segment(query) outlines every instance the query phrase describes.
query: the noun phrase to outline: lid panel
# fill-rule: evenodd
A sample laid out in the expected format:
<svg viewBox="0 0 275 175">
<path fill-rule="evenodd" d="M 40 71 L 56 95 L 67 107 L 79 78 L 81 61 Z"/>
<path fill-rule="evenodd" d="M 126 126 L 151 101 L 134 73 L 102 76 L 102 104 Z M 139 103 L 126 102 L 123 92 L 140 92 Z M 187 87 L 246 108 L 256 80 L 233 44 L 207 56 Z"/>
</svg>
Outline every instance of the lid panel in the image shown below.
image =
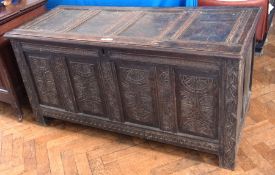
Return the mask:
<svg viewBox="0 0 275 175">
<path fill-rule="evenodd" d="M 120 36 L 143 37 L 149 37 L 149 38 L 158 36 L 163 30 L 169 26 L 168 24 L 171 22 L 181 14 L 167 13 L 147 13 L 137 21 L 131 26 L 130 27 L 119 34 Z"/>
<path fill-rule="evenodd" d="M 223 14 L 219 13 L 215 13 L 213 14 L 200 14 L 188 28 L 184 33 L 180 35 L 178 39 L 181 40 L 191 40 L 198 41 L 217 42 L 226 42 L 226 40 L 232 29 L 236 21 L 239 16 L 239 13 L 231 13 Z"/>
<path fill-rule="evenodd" d="M 85 22 L 70 31 L 71 32 L 83 34 L 98 35 L 102 36 L 105 32 L 110 27 L 119 21 L 123 16 L 127 15 L 127 12 L 115 11 L 103 11 L 101 12 L 95 16 L 89 19 Z"/>
<path fill-rule="evenodd" d="M 161 50 L 163 51 L 185 53 L 201 53 L 205 55 L 213 55 L 230 57 L 234 56 L 239 59 L 243 48 L 247 42 L 251 42 L 256 29 L 257 21 L 260 15 L 259 8 L 221 7 L 183 8 L 135 8 L 113 7 L 83 7 L 63 6 L 57 8 L 20 28 L 6 34 L 7 38 L 19 38 L 49 41 L 56 42 L 63 42 L 88 45 L 123 48 L 144 49 L 157 51 Z"/>
<path fill-rule="evenodd" d="M 79 17 L 80 17 L 83 12 L 82 10 L 75 10 L 69 9 L 71 10 L 63 10 L 46 19 L 39 22 L 32 27 L 30 28 L 33 30 L 39 30 L 52 31 L 56 31 L 61 30 Z"/>
</svg>

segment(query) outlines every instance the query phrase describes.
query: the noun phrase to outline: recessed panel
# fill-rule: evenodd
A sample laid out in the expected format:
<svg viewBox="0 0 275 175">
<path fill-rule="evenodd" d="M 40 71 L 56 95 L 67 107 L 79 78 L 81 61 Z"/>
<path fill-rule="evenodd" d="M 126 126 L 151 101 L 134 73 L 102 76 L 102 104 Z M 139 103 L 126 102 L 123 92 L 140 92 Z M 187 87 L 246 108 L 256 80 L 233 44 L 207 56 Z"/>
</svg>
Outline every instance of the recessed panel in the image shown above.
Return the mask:
<svg viewBox="0 0 275 175">
<path fill-rule="evenodd" d="M 155 125 L 155 121 L 154 104 L 153 105 L 154 99 L 154 94 L 153 90 L 154 84 L 154 71 L 153 67 L 149 67 L 143 66 L 142 67 L 130 65 L 119 65 L 119 77 L 122 99 L 126 115 L 125 121 L 128 121 L 139 124 L 144 124 L 148 125 L 153 126 Z"/>
<path fill-rule="evenodd" d="M 188 28 L 178 39 L 183 40 L 208 41 L 206 42 L 225 42 L 235 23 L 239 15 L 238 13 L 218 13 L 214 14 L 203 14 L 196 18 Z"/>
<path fill-rule="evenodd" d="M 54 76 L 50 66 L 50 58 L 46 56 L 45 57 L 34 55 L 28 55 L 27 57 L 29 62 L 32 74 L 32 76 L 36 85 L 36 88 L 38 92 L 40 102 L 45 105 L 58 106 L 60 105 L 59 98 L 58 100 L 58 95 L 55 82 L 54 80 Z"/>
<path fill-rule="evenodd" d="M 120 34 L 121 36 L 138 37 L 149 37 L 149 38 L 158 36 L 161 32 L 161 31 L 165 30 L 166 27 L 168 27 L 168 23 L 174 20 L 180 15 L 178 14 L 163 13 L 165 14 L 157 13 L 148 13 L 138 20 L 138 21 L 123 32 Z"/>
<path fill-rule="evenodd" d="M 79 17 L 80 17 L 83 12 L 83 10 L 63 10 L 58 13 L 45 20 L 42 21 L 34 25 L 29 29 L 34 30 L 38 30 L 53 31 L 57 31 L 61 29 L 64 29 L 69 24 Z"/>
<path fill-rule="evenodd" d="M 193 75 L 179 70 L 176 77 L 177 81 L 177 85 L 176 89 L 177 93 L 178 113 L 178 125 L 180 132 L 201 136 L 212 138 L 217 138 L 217 132 L 218 110 L 218 96 L 219 98 L 218 89 L 218 82 L 217 77 L 211 77 L 200 75 Z"/>
<path fill-rule="evenodd" d="M 127 12 L 115 11 L 103 11 L 98 14 L 72 30 L 70 31 L 73 32 L 86 34 L 93 35 L 99 35 L 99 36 L 103 35 L 105 31 L 111 27 L 120 20 L 122 16 L 127 14 Z"/>
<path fill-rule="evenodd" d="M 80 112 L 90 114 L 97 114 L 102 116 L 104 113 L 100 91 L 98 80 L 96 72 L 96 65 L 91 63 L 74 62 L 72 61 L 68 64 L 70 64 L 70 71 L 77 102 Z"/>
</svg>

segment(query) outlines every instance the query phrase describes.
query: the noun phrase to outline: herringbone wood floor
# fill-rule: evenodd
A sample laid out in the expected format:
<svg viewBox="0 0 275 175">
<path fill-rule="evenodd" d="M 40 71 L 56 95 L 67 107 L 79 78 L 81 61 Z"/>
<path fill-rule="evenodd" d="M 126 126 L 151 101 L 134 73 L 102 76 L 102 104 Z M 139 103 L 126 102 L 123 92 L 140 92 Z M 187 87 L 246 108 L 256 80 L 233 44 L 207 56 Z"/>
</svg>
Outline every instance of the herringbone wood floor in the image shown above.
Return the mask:
<svg viewBox="0 0 275 175">
<path fill-rule="evenodd" d="M 139 139 L 73 124 L 57 121 L 48 127 L 39 126 L 31 119 L 32 114 L 28 106 L 24 108 L 25 118 L 23 123 L 18 123 L 10 107 L 0 102 L 0 174 L 6 175 L 19 174 L 77 174 L 86 175 L 90 174 L 103 175 L 140 175 L 144 174 L 163 175 L 171 174 L 176 175 L 204 175 L 249 174 L 254 175 L 258 174 L 275 175 L 275 25 L 270 31 L 268 43 L 265 45 L 264 55 L 255 59 L 254 79 L 252 100 L 249 114 L 246 120 L 246 125 L 243 132 L 237 160 L 237 167 L 235 171 L 231 171 L 218 168 L 218 160 L 216 156 L 204 153 Z"/>
</svg>

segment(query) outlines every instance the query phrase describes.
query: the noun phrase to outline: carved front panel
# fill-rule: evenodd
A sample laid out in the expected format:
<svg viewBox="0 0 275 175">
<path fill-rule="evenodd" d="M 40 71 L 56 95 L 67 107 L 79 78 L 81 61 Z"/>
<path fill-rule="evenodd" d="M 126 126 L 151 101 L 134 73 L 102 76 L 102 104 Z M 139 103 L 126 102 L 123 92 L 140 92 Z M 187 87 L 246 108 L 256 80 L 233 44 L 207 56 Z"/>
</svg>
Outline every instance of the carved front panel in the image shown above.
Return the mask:
<svg viewBox="0 0 275 175">
<path fill-rule="evenodd" d="M 45 104 L 43 105 L 58 106 L 60 105 L 60 103 L 58 99 L 58 95 L 54 78 L 50 65 L 50 58 L 46 56 L 42 57 L 43 56 L 32 55 L 28 55 L 28 59 L 32 73 L 33 78 L 35 82 L 37 90 L 39 95 L 40 103 Z"/>
<path fill-rule="evenodd" d="M 177 77 L 177 84 L 178 114 L 178 125 L 180 131 L 185 133 L 189 133 L 200 136 L 205 136 L 211 138 L 217 138 L 218 103 L 218 81 L 216 77 L 208 77 L 201 75 L 191 75 L 187 73 L 183 72 L 178 72 Z"/>
<path fill-rule="evenodd" d="M 71 61 L 70 64 L 71 74 L 75 93 L 78 104 L 79 110 L 84 113 L 93 114 L 103 115 L 104 113 L 102 102 L 102 99 L 100 94 L 97 75 L 96 74 L 95 65 L 90 63 L 75 62 Z"/>
<path fill-rule="evenodd" d="M 122 99 L 124 107 L 126 113 L 125 120 L 131 122 L 144 124 L 152 126 L 155 126 L 156 124 L 155 116 L 158 115 L 154 111 L 154 94 L 153 90 L 154 84 L 154 68 L 150 67 L 123 65 L 119 67 L 119 75 L 121 90 Z"/>
</svg>

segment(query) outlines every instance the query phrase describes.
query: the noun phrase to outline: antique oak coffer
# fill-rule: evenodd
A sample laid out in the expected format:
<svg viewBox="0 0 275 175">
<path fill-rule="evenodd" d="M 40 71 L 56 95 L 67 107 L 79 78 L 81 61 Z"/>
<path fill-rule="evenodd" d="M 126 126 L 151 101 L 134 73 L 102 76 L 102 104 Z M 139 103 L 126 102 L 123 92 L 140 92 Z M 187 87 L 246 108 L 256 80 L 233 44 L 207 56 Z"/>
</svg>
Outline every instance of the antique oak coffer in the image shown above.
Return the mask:
<svg viewBox="0 0 275 175">
<path fill-rule="evenodd" d="M 125 134 L 208 152 L 219 155 L 220 167 L 233 169 L 235 165 L 235 160 L 240 133 L 248 106 L 251 89 L 251 80 L 255 29 L 260 10 L 256 8 L 200 8 L 196 9 L 176 8 L 171 9 L 91 7 L 71 7 L 61 6 L 29 23 L 8 33 L 6 37 L 11 39 L 12 44 L 32 107 L 38 121 L 44 123 L 49 118 L 55 118 L 100 128 Z"/>
</svg>

